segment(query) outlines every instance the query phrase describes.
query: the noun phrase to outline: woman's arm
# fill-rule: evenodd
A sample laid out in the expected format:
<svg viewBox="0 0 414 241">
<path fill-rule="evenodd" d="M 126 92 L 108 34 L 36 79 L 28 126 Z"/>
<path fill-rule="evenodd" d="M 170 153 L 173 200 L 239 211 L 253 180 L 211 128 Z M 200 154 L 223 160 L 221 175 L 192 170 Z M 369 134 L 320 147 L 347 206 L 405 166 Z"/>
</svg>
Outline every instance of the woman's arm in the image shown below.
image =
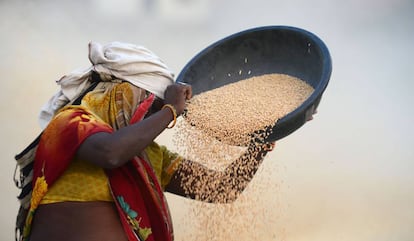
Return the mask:
<svg viewBox="0 0 414 241">
<path fill-rule="evenodd" d="M 120 129 L 112 133 L 101 132 L 91 135 L 82 143 L 77 151 L 77 158 L 85 160 L 105 168 L 117 168 L 141 153 L 168 125 L 174 118 L 172 111 L 167 107 L 156 112 L 143 120 Z M 191 98 L 191 86 L 174 84 L 167 87 L 165 94 L 165 104 L 170 104 L 174 106 L 176 110 L 176 114 L 179 115 L 184 111 L 186 99 Z"/>
<path fill-rule="evenodd" d="M 242 193 L 254 176 L 267 153 L 273 149 L 275 143 L 258 143 L 252 142 L 245 153 L 233 162 L 222 171 L 214 171 L 198 163 L 186 160 L 180 165 L 166 188 L 166 191 L 182 196 L 213 203 L 228 203 L 236 200 L 238 196 Z"/>
<path fill-rule="evenodd" d="M 112 133 L 103 132 L 99 132 L 88 137 L 80 146 L 77 152 L 77 156 L 79 159 L 86 160 L 92 163 L 105 168 L 115 168 L 122 165 L 135 156 L 139 155 L 145 147 L 151 143 L 167 126 L 171 121 L 174 118 L 169 109 L 164 109 L 137 123 L 120 129 Z"/>
</svg>

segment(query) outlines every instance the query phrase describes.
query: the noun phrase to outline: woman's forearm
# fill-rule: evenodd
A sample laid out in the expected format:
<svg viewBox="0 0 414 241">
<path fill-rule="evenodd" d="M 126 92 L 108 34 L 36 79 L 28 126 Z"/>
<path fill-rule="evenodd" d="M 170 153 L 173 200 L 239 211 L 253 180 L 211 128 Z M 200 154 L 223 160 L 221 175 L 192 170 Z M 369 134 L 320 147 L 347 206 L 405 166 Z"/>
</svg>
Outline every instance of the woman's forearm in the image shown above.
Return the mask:
<svg viewBox="0 0 414 241">
<path fill-rule="evenodd" d="M 165 108 L 139 122 L 120 129 L 112 133 L 108 133 L 102 132 L 94 134 L 89 137 L 82 143 L 77 152 L 77 157 L 103 167 L 106 168 L 114 168 L 122 165 L 133 158 L 133 157 L 138 155 L 166 128 L 173 118 L 172 112 L 167 108 Z"/>
<path fill-rule="evenodd" d="M 192 93 L 191 85 L 172 84 L 167 87 L 164 93 L 164 100 L 160 103 L 169 105 L 173 108 L 164 108 L 160 106 L 154 109 L 158 110 L 139 122 L 120 129 L 112 133 L 97 133 L 87 138 L 81 145 L 77 152 L 78 158 L 89 161 L 105 168 L 115 168 L 124 164 L 135 156 L 139 155 L 168 125 L 171 121 L 177 118 L 184 110 L 187 100 L 191 99 Z M 154 107 L 155 101 L 152 107 Z"/>
</svg>

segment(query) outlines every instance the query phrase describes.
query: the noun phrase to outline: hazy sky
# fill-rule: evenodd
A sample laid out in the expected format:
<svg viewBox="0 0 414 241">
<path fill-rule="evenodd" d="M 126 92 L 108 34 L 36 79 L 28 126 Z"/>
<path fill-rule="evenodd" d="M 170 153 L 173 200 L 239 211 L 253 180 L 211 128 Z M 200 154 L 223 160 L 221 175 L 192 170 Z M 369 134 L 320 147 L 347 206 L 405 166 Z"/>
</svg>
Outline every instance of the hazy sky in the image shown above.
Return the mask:
<svg viewBox="0 0 414 241">
<path fill-rule="evenodd" d="M 414 52 L 414 2 L 410 0 L 353 0 L 349 1 L 329 0 L 306 1 L 302 0 L 281 1 L 261 0 L 252 1 L 230 0 L 108 0 L 64 1 L 28 0 L 4 1 L 0 2 L 0 44 L 0 70 L 2 74 L 0 104 L 2 112 L 0 154 L 5 166 L 1 170 L 1 201 L 0 240 L 12 240 L 15 217 L 18 206 L 16 199 L 17 191 L 12 181 L 15 154 L 21 151 L 39 132 L 37 117 L 40 106 L 58 90 L 54 81 L 74 69 L 88 66 L 87 45 L 89 41 L 107 42 L 116 40 L 145 45 L 159 55 L 177 74 L 192 57 L 208 45 L 228 35 L 248 28 L 267 25 L 288 25 L 303 28 L 316 34 L 327 44 L 332 56 L 333 68 L 331 79 L 314 120 L 278 143 L 276 149 L 265 161 L 262 171 L 245 194 L 247 200 L 254 200 L 243 207 L 251 213 L 264 213 L 263 222 L 255 220 L 251 228 L 262 234 L 263 240 L 284 240 L 288 241 L 317 240 L 414 241 L 414 176 L 411 172 L 414 168 L 414 94 L 414 77 L 412 56 Z M 184 218 L 189 216 L 188 207 L 195 205 L 169 194 L 177 240 L 189 240 L 195 227 Z M 169 133 L 163 133 L 159 141 L 173 148 Z M 248 240 L 249 235 L 241 233 L 233 240 Z M 216 220 L 224 226 L 232 227 L 229 220 Z M 261 196 L 258 201 L 253 196 Z"/>
</svg>

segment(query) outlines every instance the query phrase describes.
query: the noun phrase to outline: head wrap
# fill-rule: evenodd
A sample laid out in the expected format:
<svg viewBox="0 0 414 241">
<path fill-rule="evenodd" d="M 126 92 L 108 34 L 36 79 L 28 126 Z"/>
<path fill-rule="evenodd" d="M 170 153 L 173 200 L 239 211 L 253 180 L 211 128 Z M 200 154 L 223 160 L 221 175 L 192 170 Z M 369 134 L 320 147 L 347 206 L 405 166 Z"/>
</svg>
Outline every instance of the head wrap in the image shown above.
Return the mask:
<svg viewBox="0 0 414 241">
<path fill-rule="evenodd" d="M 39 122 L 42 129 L 46 127 L 57 111 L 64 106 L 72 101 L 84 91 L 91 84 L 89 80 L 92 72 L 97 72 L 103 81 L 107 81 L 111 82 L 120 80 L 129 82 L 134 85 L 150 92 L 163 99 L 165 88 L 174 82 L 174 75 L 163 62 L 159 57 L 149 50 L 142 46 L 133 45 L 128 43 L 114 42 L 104 45 L 92 41 L 89 45 L 89 60 L 93 65 L 85 69 L 76 70 L 58 80 L 57 83 L 61 88 L 42 108 L 39 117 Z"/>
</svg>

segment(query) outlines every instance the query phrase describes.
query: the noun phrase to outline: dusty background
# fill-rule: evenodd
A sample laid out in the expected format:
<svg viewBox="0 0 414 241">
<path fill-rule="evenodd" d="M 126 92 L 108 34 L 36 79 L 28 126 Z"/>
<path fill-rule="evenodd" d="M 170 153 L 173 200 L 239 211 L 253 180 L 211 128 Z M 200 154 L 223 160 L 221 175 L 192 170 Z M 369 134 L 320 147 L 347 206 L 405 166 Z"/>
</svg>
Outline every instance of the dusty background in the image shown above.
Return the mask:
<svg viewBox="0 0 414 241">
<path fill-rule="evenodd" d="M 0 172 L 1 192 L 0 240 L 13 240 L 14 220 L 18 205 L 16 200 L 17 190 L 12 181 L 15 154 L 23 149 L 39 132 L 37 120 L 38 110 L 58 88 L 53 81 L 76 68 L 89 66 L 87 55 L 87 45 L 89 41 L 107 42 L 115 40 L 145 45 L 159 55 L 177 74 L 194 55 L 211 43 L 231 34 L 248 28 L 266 25 L 289 25 L 304 28 L 318 35 L 330 49 L 333 61 L 332 77 L 315 119 L 293 134 L 277 143 L 277 148 L 266 160 L 263 168 L 272 172 L 262 171 L 254 182 L 271 182 L 269 190 L 258 193 L 250 189 L 246 191 L 245 196 L 259 195 L 262 201 L 248 207 L 249 211 L 266 213 L 263 223 L 251 231 L 263 234 L 263 240 L 309 241 L 316 240 L 414 241 L 414 144 L 414 94 L 414 77 L 412 56 L 414 52 L 414 2 L 410 0 L 352 0 L 348 1 L 330 0 L 253 1 L 231 0 L 89 0 L 82 1 L 0 0 L 0 61 L 1 85 L 0 105 L 2 117 L 0 121 L 1 135 L 0 156 L 3 164 Z M 185 219 L 188 202 L 169 194 L 178 240 L 185 240 L 194 227 Z M 160 136 L 160 142 L 171 145 L 169 132 Z M 246 240 L 241 232 L 235 240 Z"/>
</svg>

